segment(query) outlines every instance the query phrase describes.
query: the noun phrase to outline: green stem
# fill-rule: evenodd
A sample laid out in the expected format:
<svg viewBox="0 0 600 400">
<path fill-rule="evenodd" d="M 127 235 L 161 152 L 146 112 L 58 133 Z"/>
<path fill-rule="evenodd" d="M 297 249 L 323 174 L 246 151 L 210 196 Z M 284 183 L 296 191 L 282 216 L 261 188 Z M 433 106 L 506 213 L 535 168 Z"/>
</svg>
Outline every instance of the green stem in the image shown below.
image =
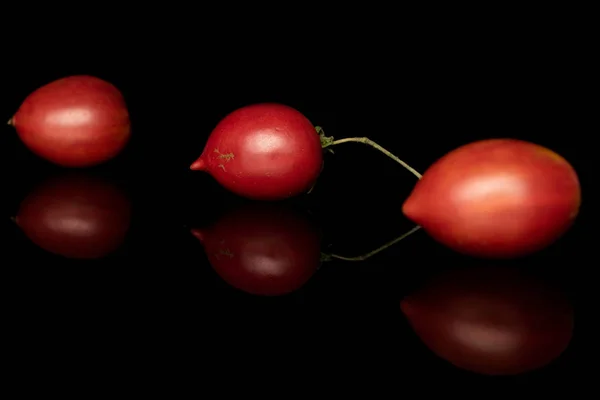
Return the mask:
<svg viewBox="0 0 600 400">
<path fill-rule="evenodd" d="M 353 142 L 366 144 L 378 150 L 401 165 L 409 171 L 419 179 L 423 176 L 417 171 L 406 163 L 390 152 L 375 142 L 366 137 L 361 137 L 347 138 L 336 140 L 332 137 L 326 137 L 324 131 L 321 127 L 317 126 L 315 128 L 318 134 L 320 135 L 322 148 L 326 149 L 331 146 L 344 143 Z"/>
<path fill-rule="evenodd" d="M 379 145 L 373 141 L 365 137 L 360 138 L 346 138 L 333 141 L 330 145 L 335 145 L 343 143 L 352 142 L 364 143 L 373 147 L 380 151 L 392 159 L 400 164 L 414 175 L 419 179 L 421 179 L 422 175 L 406 163 L 384 148 Z"/>
<path fill-rule="evenodd" d="M 335 259 L 333 258 L 348 261 L 362 261 L 367 259 L 371 257 L 404 239 L 417 231 L 422 227 L 418 226 L 414 227 L 414 228 L 397 238 L 370 252 L 360 256 L 351 257 L 347 257 L 341 256 L 334 254 L 328 254 L 324 255 L 326 260 Z"/>
</svg>

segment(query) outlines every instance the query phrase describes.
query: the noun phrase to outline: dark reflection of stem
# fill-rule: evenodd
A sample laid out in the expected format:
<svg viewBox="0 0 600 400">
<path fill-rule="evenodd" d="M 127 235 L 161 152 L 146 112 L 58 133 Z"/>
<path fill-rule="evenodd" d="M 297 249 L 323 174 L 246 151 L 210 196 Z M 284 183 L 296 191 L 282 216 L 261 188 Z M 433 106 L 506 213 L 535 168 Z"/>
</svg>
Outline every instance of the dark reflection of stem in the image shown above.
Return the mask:
<svg viewBox="0 0 600 400">
<path fill-rule="evenodd" d="M 408 232 L 393 240 L 370 252 L 360 256 L 351 257 L 347 257 L 341 256 L 334 254 L 324 254 L 324 259 L 327 260 L 334 259 L 338 259 L 348 261 L 361 261 L 369 258 L 378 253 L 399 242 L 420 229 L 420 226 L 416 226 Z"/>
</svg>

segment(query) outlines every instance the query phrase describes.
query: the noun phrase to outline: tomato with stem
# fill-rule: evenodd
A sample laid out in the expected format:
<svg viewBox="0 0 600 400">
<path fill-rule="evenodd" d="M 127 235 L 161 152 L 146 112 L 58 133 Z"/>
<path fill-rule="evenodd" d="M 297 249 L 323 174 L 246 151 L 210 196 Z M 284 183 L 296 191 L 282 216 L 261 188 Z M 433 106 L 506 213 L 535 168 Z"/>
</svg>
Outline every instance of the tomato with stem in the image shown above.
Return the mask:
<svg viewBox="0 0 600 400">
<path fill-rule="evenodd" d="M 262 103 L 245 106 L 234 111 L 221 120 L 210 134 L 202 154 L 190 166 L 191 170 L 207 172 L 215 178 L 223 187 L 240 196 L 256 200 L 281 200 L 296 196 L 311 190 L 323 168 L 323 150 L 331 151 L 332 146 L 344 143 L 354 142 L 366 144 L 378 150 L 402 165 L 419 178 L 420 174 L 390 152 L 368 138 L 347 138 L 336 140 L 332 137 L 325 136 L 323 129 L 315 126 L 299 111 L 286 105 L 273 103 Z"/>
</svg>

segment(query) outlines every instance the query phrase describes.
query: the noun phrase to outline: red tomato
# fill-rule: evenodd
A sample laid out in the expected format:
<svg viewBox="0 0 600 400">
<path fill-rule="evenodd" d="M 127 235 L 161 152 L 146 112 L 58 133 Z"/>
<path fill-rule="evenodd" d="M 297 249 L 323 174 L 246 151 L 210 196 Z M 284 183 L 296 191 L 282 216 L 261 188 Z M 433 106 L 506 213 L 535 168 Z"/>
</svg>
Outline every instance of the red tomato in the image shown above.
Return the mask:
<svg viewBox="0 0 600 400">
<path fill-rule="evenodd" d="M 129 114 L 123 96 L 115 86 L 98 78 L 90 76 L 71 76 L 54 81 L 32 92 L 24 101 L 9 123 L 14 126 L 21 140 L 32 152 L 49 161 L 62 166 L 71 167 L 86 167 L 102 163 L 111 159 L 121 152 L 130 139 L 130 123 Z"/>
<path fill-rule="evenodd" d="M 200 170 L 208 172 L 224 187 L 237 195 L 256 200 L 279 200 L 295 196 L 309 190 L 319 176 L 323 163 L 323 152 L 319 135 L 310 121 L 298 111 L 285 105 L 265 103 L 246 106 L 231 113 L 219 122 L 211 134 L 201 155 L 190 167 L 193 170 Z"/>
<path fill-rule="evenodd" d="M 427 170 L 403 205 L 403 212 L 409 219 L 422 226 L 424 230 L 436 240 L 454 250 L 472 256 L 496 258 L 508 258 L 522 256 L 541 250 L 554 242 L 568 230 L 578 214 L 581 198 L 580 184 L 575 170 L 563 157 L 544 147 L 524 141 L 508 139 L 490 139 L 476 142 L 460 147 L 441 158 Z"/>
</svg>

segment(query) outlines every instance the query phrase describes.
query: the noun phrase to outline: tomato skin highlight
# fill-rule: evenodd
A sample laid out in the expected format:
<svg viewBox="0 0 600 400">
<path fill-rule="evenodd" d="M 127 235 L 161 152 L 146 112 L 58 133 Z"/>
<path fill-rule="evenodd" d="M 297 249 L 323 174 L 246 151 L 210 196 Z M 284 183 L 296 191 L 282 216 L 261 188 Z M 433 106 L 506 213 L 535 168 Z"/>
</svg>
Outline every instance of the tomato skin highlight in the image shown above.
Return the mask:
<svg viewBox="0 0 600 400">
<path fill-rule="evenodd" d="M 247 293 L 262 296 L 278 296 L 291 293 L 301 288 L 313 275 L 321 264 L 320 239 L 319 231 L 304 217 L 290 208 L 277 206 L 273 203 L 255 203 L 241 207 L 229 212 L 218 220 L 214 225 L 206 229 L 194 229 L 190 232 L 202 243 L 210 264 L 218 275 L 231 286 Z"/>
<path fill-rule="evenodd" d="M 121 92 L 110 83 L 92 76 L 78 75 L 58 79 L 39 88 L 27 96 L 9 123 L 13 125 L 23 143 L 35 154 L 55 164 L 66 167 L 88 167 L 103 163 L 117 156 L 129 142 L 131 131 L 129 112 Z"/>
<path fill-rule="evenodd" d="M 415 332 L 426 346 L 439 357 L 459 368 L 484 375 L 514 375 L 528 372 L 544 367 L 560 356 L 568 347 L 572 338 L 574 326 L 574 315 L 572 305 L 561 291 L 534 276 L 530 276 L 514 268 L 479 267 L 466 269 L 457 269 L 437 275 L 421 288 L 401 301 L 401 308 Z"/>
<path fill-rule="evenodd" d="M 243 107 L 232 112 L 219 122 L 210 135 L 201 156 L 191 165 L 189 169 L 208 172 L 225 188 L 242 197 L 257 200 L 281 200 L 299 195 L 308 191 L 318 178 L 323 165 L 323 152 L 319 136 L 311 122 L 300 112 L 286 105 L 271 103 L 262 103 Z"/>
<path fill-rule="evenodd" d="M 29 193 L 21 203 L 15 222 L 26 236 L 37 246 L 51 253 L 74 259 L 94 259 L 103 257 L 111 253 L 121 246 L 124 241 L 130 226 L 131 216 L 131 204 L 127 195 L 112 183 L 94 177 L 72 173 L 68 173 L 48 179 Z"/>
<path fill-rule="evenodd" d="M 488 258 L 513 258 L 528 255 L 546 248 L 568 231 L 578 214 L 581 198 L 580 184 L 575 170 L 563 157 L 542 146 L 524 141 L 511 139 L 491 139 L 471 143 L 458 148 L 445 155 L 428 168 L 403 205 L 402 210 L 407 217 L 421 226 L 434 239 L 455 251 L 472 256 Z"/>
</svg>

